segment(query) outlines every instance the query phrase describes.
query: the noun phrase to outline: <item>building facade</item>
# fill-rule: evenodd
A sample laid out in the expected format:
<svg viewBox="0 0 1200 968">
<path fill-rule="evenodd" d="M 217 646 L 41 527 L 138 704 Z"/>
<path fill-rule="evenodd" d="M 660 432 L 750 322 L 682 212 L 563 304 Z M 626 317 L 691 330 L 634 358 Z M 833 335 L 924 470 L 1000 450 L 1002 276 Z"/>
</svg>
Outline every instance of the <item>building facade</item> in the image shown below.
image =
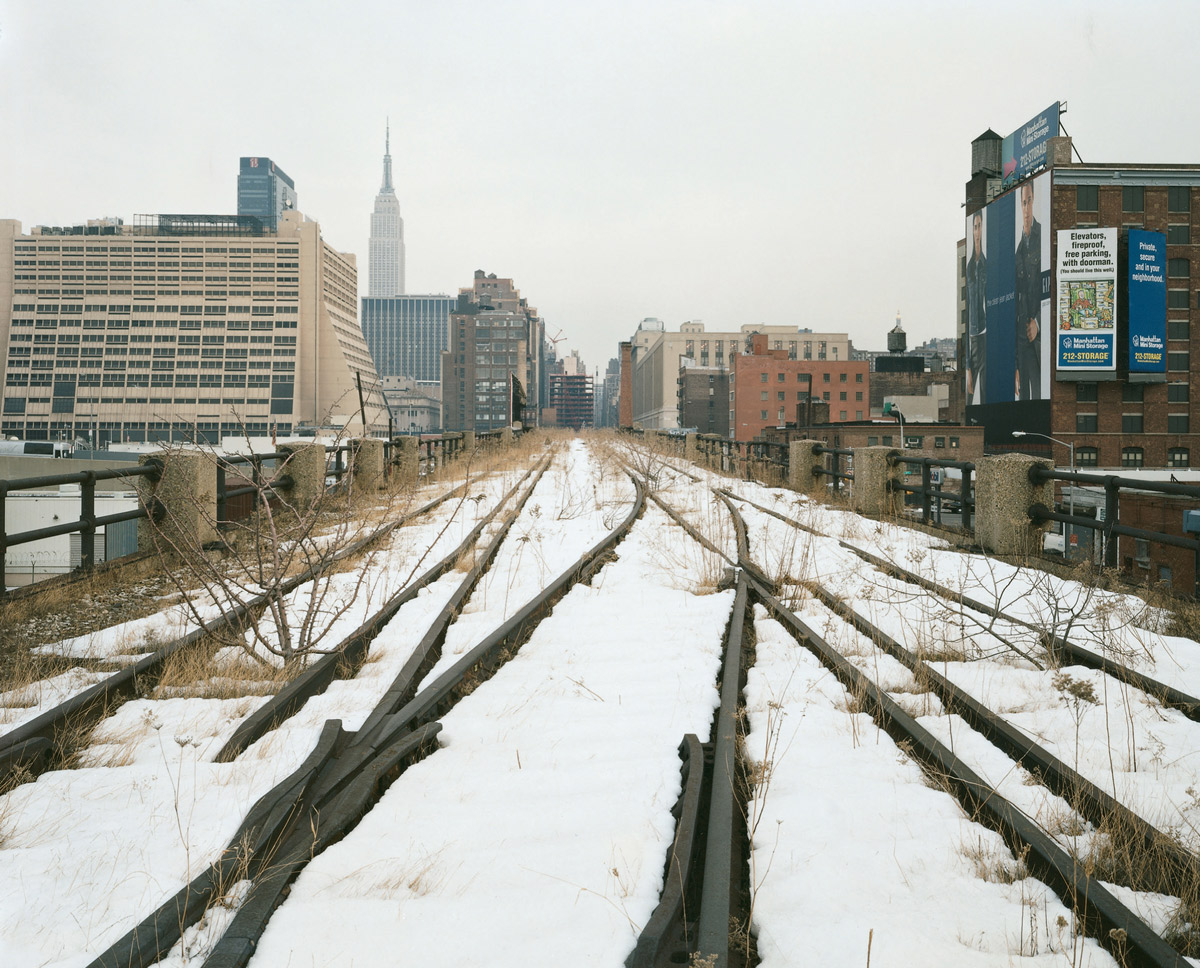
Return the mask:
<svg viewBox="0 0 1200 968">
<path fill-rule="evenodd" d="M 369 352 L 357 322 L 357 276 L 354 256 L 336 252 L 321 236 L 319 224 L 287 210 L 273 231 L 259 217 L 203 215 L 147 216 L 131 227 L 111 221 L 58 229 L 39 227 L 26 234 L 16 220 L 0 220 L 0 344 L 4 351 L 3 434 L 31 440 L 150 441 L 214 440 L 227 435 L 293 434 L 303 427 L 360 427 L 358 385 L 362 384 L 368 432 L 387 429 L 387 412 Z"/>
<path fill-rule="evenodd" d="M 1196 359 L 1200 349 L 1200 252 L 1200 165 L 1082 163 L 1072 157 L 1071 138 L 1059 135 L 1055 104 L 1041 167 L 1013 181 L 1000 155 L 1002 139 L 989 129 L 972 144 L 972 177 L 966 188 L 966 235 L 958 254 L 960 361 L 968 422 L 985 426 L 989 449 L 1015 449 L 1014 431 L 1024 432 L 1019 449 L 1043 453 L 1066 465 L 1073 444 L 1075 464 L 1085 468 L 1185 468 L 1200 465 L 1200 435 L 1197 431 Z M 1031 259 L 1041 276 L 1040 300 L 1027 296 L 1015 326 L 1008 305 L 1019 305 L 1023 293 L 1022 272 Z M 1135 272 L 1144 251 L 1153 253 L 1158 265 L 1151 274 Z M 1040 241 L 1041 259 L 1021 255 L 1025 239 Z M 1092 248 L 1091 259 L 1079 261 L 1072 250 L 1078 244 Z M 1039 386 L 1028 383 L 1022 372 L 1041 375 Z"/>
<path fill-rule="evenodd" d="M 753 333 L 764 336 L 770 349 L 782 352 L 785 359 L 817 363 L 850 361 L 850 342 L 846 334 L 819 333 L 797 327 L 744 324 L 737 332 L 707 332 L 701 320 L 682 323 L 679 332 L 667 332 L 659 319 L 646 319 L 640 324 L 631 342 L 633 421 L 648 429 L 680 428 L 678 374 L 685 358 L 699 366 L 730 370 L 734 355 L 747 352 L 747 342 Z"/>
<path fill-rule="evenodd" d="M 691 429 L 704 434 L 729 435 L 729 371 L 723 368 L 686 365 L 679 370 L 678 386 L 680 422 L 682 428 Z"/>
<path fill-rule="evenodd" d="M 269 158 L 259 157 L 241 157 L 237 189 L 237 215 L 256 216 L 275 228 L 284 211 L 298 208 L 298 199 L 293 180 Z"/>
<path fill-rule="evenodd" d="M 420 384 L 413 380 L 401 377 L 386 377 L 381 377 L 382 391 L 392 417 L 395 432 L 402 434 L 432 433 L 441 430 L 441 414 L 440 385 Z"/>
<path fill-rule="evenodd" d="M 456 298 L 447 294 L 383 297 L 366 297 L 362 299 L 362 331 L 380 377 L 405 378 L 427 384 L 439 384 L 441 377 L 441 356 L 448 349 L 450 314 L 456 304 Z"/>
<path fill-rule="evenodd" d="M 774 347 L 775 340 L 770 334 L 754 334 L 748 338 L 748 352 L 734 353 L 729 380 L 729 433 L 735 440 L 748 441 L 762 434 L 765 428 L 808 423 L 805 404 L 811 399 L 828 403 L 830 423 L 866 420 L 870 415 L 870 372 L 868 362 L 844 358 L 837 360 L 791 359 L 787 349 Z"/>
<path fill-rule="evenodd" d="M 443 429 L 451 431 L 484 431 L 508 427 L 517 419 L 529 426 L 537 426 L 539 402 L 543 397 L 544 323 L 515 287 L 512 280 L 476 270 L 472 287 L 460 289 L 454 312 L 450 315 L 450 347 L 442 357 Z"/>
<path fill-rule="evenodd" d="M 368 262 L 368 293 L 370 297 L 383 298 L 406 294 L 404 225 L 393 184 L 389 128 L 385 137 L 385 153 L 381 188 L 376 197 L 370 223 Z"/>
<path fill-rule="evenodd" d="M 585 372 L 554 372 L 547 375 L 548 389 L 549 409 L 553 414 L 553 426 L 577 430 L 593 426 L 594 416 L 594 390 L 592 377 Z"/>
</svg>

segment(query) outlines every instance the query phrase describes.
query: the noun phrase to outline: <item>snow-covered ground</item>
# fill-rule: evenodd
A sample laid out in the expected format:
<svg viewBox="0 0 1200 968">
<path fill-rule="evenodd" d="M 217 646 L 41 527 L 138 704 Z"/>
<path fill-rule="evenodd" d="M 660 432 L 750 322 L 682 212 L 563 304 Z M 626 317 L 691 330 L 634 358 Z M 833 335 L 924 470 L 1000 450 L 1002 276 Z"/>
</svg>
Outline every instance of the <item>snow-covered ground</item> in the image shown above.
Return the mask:
<svg viewBox="0 0 1200 968">
<path fill-rule="evenodd" d="M 403 774 L 347 838 L 312 859 L 271 921 L 251 964 L 383 965 L 409 959 L 431 965 L 621 965 L 658 900 L 680 784 L 677 746 L 688 731 L 708 740 L 731 592 L 716 590 L 725 564 L 651 504 L 592 583 L 572 589 L 513 658 L 445 715 L 438 750 Z M 1200 644 L 1164 634 L 1162 616 L 1129 596 L 1104 593 L 953 550 L 937 537 L 813 503 L 791 492 L 732 480 L 635 452 L 576 440 L 561 448 L 514 523 L 492 565 L 451 626 L 432 679 L 496 628 L 626 516 L 635 492 L 613 455 L 654 476 L 658 495 L 732 558 L 737 549 L 729 512 L 709 488 L 715 483 L 821 531 L 811 535 L 743 504 L 752 554 L 801 617 L 1066 847 L 1087 850 L 1096 835 L 1055 798 L 922 690 L 909 671 L 813 599 L 803 583 L 818 582 L 1100 786 L 1193 846 L 1200 819 L 1200 726 L 1114 679 L 1082 668 L 1048 669 L 1037 632 L 947 603 L 882 573 L 839 544 L 844 541 L 1108 654 L 1194 694 L 1200 692 Z M 756 613 L 757 657 L 744 693 L 751 731 L 745 745 L 759 781 L 751 804 L 753 923 L 764 965 L 873 964 L 971 966 L 1113 964 L 1105 950 L 1075 934 L 1072 913 L 1025 871 L 997 835 L 970 820 L 778 624 Z M 465 573 L 454 569 L 410 601 L 372 643 L 367 661 L 226 765 L 212 757 L 263 698 L 207 699 L 174 695 L 129 702 L 98 726 L 76 769 L 48 773 L 0 798 L 0 966 L 84 966 L 216 857 L 255 800 L 306 758 L 327 719 L 356 730 L 386 690 Z M 456 544 L 517 479 L 516 471 L 473 482 L 468 495 L 399 530 L 369 564 L 370 597 L 355 596 L 327 636 L 333 642 Z M 110 655 L 176 628 L 162 614 L 49 648 L 66 655 Z M 87 683 L 83 670 L 0 699 L 1 731 Z M 200 959 L 238 903 L 244 884 L 211 911 L 167 963 Z M 1118 891 L 1158 930 L 1178 906 L 1171 899 Z"/>
</svg>

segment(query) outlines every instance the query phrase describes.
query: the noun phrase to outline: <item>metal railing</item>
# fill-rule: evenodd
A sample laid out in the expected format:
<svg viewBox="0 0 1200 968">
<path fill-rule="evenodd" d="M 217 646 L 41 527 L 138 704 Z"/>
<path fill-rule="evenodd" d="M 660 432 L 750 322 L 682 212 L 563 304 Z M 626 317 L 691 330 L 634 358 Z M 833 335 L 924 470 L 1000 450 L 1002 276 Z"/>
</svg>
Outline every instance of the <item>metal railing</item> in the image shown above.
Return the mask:
<svg viewBox="0 0 1200 968">
<path fill-rule="evenodd" d="M 109 515 L 97 516 L 95 512 L 96 484 L 101 481 L 147 477 L 157 481 L 163 466 L 155 460 L 134 467 L 69 473 L 0 481 L 0 563 L 4 560 L 9 548 L 36 541 L 74 533 L 80 534 L 81 570 L 89 570 L 95 565 L 95 536 L 97 529 L 108 525 L 148 517 L 146 506 Z M 10 534 L 7 529 L 6 507 L 9 494 L 21 491 L 75 484 L 80 485 L 80 515 L 78 520 Z"/>
<path fill-rule="evenodd" d="M 962 515 L 962 528 L 972 533 L 975 507 L 973 480 L 975 471 L 975 463 L 968 461 L 958 461 L 927 457 L 905 457 L 901 451 L 889 457 L 889 463 L 894 466 L 901 465 L 918 469 L 920 474 L 920 485 L 903 483 L 895 484 L 893 490 L 914 496 L 918 499 L 923 523 L 941 525 L 941 513 L 947 503 L 958 505 Z M 933 478 L 933 469 L 958 469 L 963 476 L 959 491 L 948 490 L 943 486 L 945 479 L 935 485 Z"/>
</svg>

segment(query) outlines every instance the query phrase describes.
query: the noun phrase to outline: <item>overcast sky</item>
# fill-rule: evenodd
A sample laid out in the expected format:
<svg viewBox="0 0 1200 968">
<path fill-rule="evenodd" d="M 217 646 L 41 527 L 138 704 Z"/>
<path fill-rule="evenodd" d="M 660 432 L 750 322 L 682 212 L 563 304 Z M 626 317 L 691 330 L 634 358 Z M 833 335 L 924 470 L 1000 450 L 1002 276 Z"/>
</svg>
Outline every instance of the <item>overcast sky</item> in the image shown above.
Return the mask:
<svg viewBox="0 0 1200 968">
<path fill-rule="evenodd" d="M 370 211 L 381 180 L 385 117 L 391 118 L 396 186 L 406 227 L 408 292 L 457 292 L 478 268 L 509 277 L 591 369 L 601 368 L 645 316 L 658 316 L 672 329 L 701 318 L 711 330 L 761 322 L 848 332 L 859 347 L 881 348 L 898 309 L 912 343 L 955 333 L 955 241 L 964 235 L 962 203 L 972 139 L 990 127 L 1004 136 L 1059 99 L 1070 105 L 1062 120 L 1085 161 L 1200 162 L 1192 44 L 1200 32 L 1200 3 L 955 3 L 579 2 L 225 2 L 0 0 L 0 214 L 32 226 L 156 212 L 234 212 L 239 156 L 270 156 L 296 181 L 301 211 L 319 220 L 330 244 L 358 255 L 363 295 Z"/>
</svg>

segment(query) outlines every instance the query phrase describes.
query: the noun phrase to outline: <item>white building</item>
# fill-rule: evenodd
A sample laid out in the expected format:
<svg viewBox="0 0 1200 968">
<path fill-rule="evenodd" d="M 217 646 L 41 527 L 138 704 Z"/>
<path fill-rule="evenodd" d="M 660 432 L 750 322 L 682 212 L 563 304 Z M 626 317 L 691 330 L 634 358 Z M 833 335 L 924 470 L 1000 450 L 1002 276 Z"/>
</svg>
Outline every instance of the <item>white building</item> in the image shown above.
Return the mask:
<svg viewBox="0 0 1200 968">
<path fill-rule="evenodd" d="M 385 142 L 384 169 L 382 187 L 376 197 L 370 225 L 368 296 L 372 298 L 386 298 L 405 294 L 405 264 L 404 227 L 399 204 L 393 187 L 389 129 Z"/>
</svg>

